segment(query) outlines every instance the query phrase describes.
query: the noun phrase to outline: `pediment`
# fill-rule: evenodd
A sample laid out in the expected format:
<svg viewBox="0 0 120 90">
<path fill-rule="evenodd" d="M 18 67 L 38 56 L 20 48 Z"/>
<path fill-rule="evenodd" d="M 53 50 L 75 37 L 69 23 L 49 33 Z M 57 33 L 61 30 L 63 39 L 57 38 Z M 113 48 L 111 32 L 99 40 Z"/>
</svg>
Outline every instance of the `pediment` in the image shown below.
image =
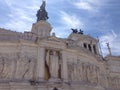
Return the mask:
<svg viewBox="0 0 120 90">
<path fill-rule="evenodd" d="M 50 41 L 58 42 L 62 42 L 62 40 L 61 39 L 54 36 L 49 37 L 47 40 Z"/>
<path fill-rule="evenodd" d="M 63 42 L 65 41 L 60 38 L 55 37 L 51 36 L 47 38 L 45 38 L 39 41 L 39 45 L 46 47 L 50 47 L 61 48 L 65 48 L 66 44 Z"/>
</svg>

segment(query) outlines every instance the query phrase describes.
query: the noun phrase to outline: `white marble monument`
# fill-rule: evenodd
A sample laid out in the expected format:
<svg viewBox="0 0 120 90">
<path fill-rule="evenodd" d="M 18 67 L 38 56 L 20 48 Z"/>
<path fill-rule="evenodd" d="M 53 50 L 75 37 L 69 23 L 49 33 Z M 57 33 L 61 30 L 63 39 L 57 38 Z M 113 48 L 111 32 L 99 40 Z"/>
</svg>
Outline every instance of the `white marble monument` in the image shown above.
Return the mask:
<svg viewBox="0 0 120 90">
<path fill-rule="evenodd" d="M 22 33 L 12 31 L 0 28 L 0 90 L 120 90 L 120 57 L 118 56 L 114 56 L 110 55 L 104 58 L 99 54 L 98 45 L 98 40 L 88 35 L 84 35 L 82 31 L 78 32 L 77 33 L 75 29 L 72 29 L 73 31 L 69 36 L 67 39 L 61 38 L 56 37 L 54 33 L 52 36 L 50 35 L 52 28 L 52 27 L 47 21 L 48 18 L 47 13 L 45 9 L 45 1 L 43 1 L 43 3 L 38 11 L 37 18 L 38 16 L 37 22 L 33 24 L 32 29 L 30 32 L 26 32 Z"/>
</svg>

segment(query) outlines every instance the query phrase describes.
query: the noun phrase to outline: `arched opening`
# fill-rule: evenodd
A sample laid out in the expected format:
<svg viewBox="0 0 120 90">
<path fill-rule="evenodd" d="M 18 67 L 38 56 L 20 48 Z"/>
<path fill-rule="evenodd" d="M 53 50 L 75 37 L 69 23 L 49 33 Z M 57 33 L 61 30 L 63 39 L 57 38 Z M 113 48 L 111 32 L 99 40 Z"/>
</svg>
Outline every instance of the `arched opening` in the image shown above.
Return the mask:
<svg viewBox="0 0 120 90">
<path fill-rule="evenodd" d="M 96 45 L 93 45 L 93 49 L 95 54 L 97 54 L 96 47 Z"/>
<path fill-rule="evenodd" d="M 62 79 L 61 78 L 61 65 L 59 65 L 58 76 L 58 78 Z"/>
<path fill-rule="evenodd" d="M 84 48 L 88 48 L 87 47 L 86 43 L 83 44 Z"/>
<path fill-rule="evenodd" d="M 54 90 L 59 90 L 56 88 L 56 87 L 52 89 Z"/>
<path fill-rule="evenodd" d="M 92 45 L 88 44 L 88 47 L 90 51 L 92 51 L 91 46 Z"/>
</svg>

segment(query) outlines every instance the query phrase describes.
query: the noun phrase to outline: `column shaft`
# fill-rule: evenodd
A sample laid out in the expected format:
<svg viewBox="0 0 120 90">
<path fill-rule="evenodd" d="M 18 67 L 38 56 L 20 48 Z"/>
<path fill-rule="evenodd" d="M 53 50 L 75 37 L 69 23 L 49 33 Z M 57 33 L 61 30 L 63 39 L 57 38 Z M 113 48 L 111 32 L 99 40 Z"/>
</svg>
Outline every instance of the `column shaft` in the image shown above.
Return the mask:
<svg viewBox="0 0 120 90">
<path fill-rule="evenodd" d="M 40 47 L 38 47 L 37 61 L 37 80 L 44 80 L 44 68 L 45 66 L 44 67 L 45 63 L 45 59 L 44 61 L 45 53 L 45 49 Z"/>
</svg>

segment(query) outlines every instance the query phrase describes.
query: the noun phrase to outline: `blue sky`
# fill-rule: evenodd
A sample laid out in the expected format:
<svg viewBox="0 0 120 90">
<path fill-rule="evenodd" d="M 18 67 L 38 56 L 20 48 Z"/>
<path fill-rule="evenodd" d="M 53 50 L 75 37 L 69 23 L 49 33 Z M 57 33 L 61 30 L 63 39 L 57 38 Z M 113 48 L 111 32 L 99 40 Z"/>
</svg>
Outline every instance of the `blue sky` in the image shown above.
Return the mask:
<svg viewBox="0 0 120 90">
<path fill-rule="evenodd" d="M 46 9 L 48 13 L 49 18 L 48 22 L 51 23 L 51 24 L 53 28 L 52 32 L 55 32 L 58 37 L 66 38 L 71 32 L 71 30 L 69 29 L 73 28 L 82 29 L 86 35 L 87 34 L 88 34 L 96 38 L 97 37 L 99 37 L 102 49 L 102 51 L 104 55 L 108 54 L 106 43 L 109 42 L 113 54 L 116 55 L 120 55 L 120 0 L 46 0 Z M 9 29 L 15 31 L 22 32 L 26 31 L 30 31 L 31 29 L 32 24 L 36 22 L 36 13 L 40 6 L 42 2 L 42 0 L 0 0 L 0 27 L 3 28 Z"/>
</svg>

